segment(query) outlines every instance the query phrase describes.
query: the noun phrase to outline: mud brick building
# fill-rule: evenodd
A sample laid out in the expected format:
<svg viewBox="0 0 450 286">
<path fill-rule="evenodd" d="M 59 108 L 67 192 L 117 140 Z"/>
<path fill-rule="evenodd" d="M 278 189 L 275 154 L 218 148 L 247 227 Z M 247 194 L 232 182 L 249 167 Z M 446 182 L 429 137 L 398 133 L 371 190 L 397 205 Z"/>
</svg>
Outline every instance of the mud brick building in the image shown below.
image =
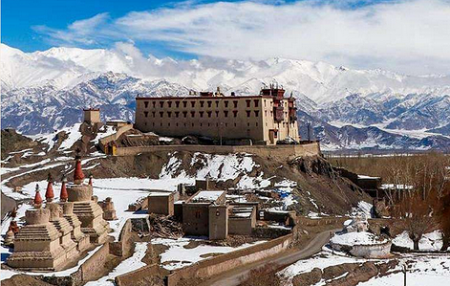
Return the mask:
<svg viewBox="0 0 450 286">
<path fill-rule="evenodd" d="M 147 199 L 148 199 L 148 213 L 152 213 L 156 214 L 167 215 L 171 216 L 174 215 L 174 194 L 169 192 L 153 192 L 155 193 L 150 193 L 150 194 Z"/>
<path fill-rule="evenodd" d="M 182 214 L 183 230 L 186 235 L 207 236 L 211 239 L 225 239 L 228 235 L 228 207 L 226 204 L 226 191 L 199 191 L 182 205 Z"/>
<path fill-rule="evenodd" d="M 163 136 L 180 137 L 190 135 L 212 138 L 224 144 L 248 144 L 275 145 L 278 141 L 288 139 L 299 141 L 295 99 L 291 97 L 284 97 L 285 90 L 272 85 L 268 88 L 262 89 L 259 95 L 251 96 L 235 96 L 233 92 L 230 96 L 224 96 L 219 89 L 216 93 L 208 92 L 201 92 L 198 97 L 191 93 L 185 97 L 136 97 L 136 109 L 135 128 L 143 132 L 154 132 Z"/>
</svg>

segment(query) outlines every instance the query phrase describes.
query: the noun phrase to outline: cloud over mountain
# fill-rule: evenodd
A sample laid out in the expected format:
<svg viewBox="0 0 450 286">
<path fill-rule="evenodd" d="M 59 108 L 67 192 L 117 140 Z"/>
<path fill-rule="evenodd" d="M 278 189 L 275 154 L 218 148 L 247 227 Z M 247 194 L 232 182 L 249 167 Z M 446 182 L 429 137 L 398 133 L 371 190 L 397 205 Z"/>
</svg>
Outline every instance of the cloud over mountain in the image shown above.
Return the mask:
<svg viewBox="0 0 450 286">
<path fill-rule="evenodd" d="M 245 1 L 229 3 L 220 2 L 204 4 L 191 3 L 147 11 L 131 12 L 119 18 L 112 18 L 105 14 L 100 14 L 88 19 L 82 19 L 71 24 L 66 29 L 60 30 L 43 26 L 36 27 L 37 31 L 47 36 L 49 41 L 63 45 L 99 46 L 112 45 L 116 42 L 121 41 L 136 43 L 161 43 L 167 49 L 202 56 L 208 56 L 229 59 L 253 59 L 258 60 L 273 57 L 280 57 L 328 62 L 360 69 L 368 69 L 381 68 L 411 74 L 426 74 L 430 73 L 449 74 L 450 52 L 450 1 L 443 0 L 366 1 L 366 5 L 355 5 L 356 1 L 304 1 L 276 4 Z"/>
</svg>

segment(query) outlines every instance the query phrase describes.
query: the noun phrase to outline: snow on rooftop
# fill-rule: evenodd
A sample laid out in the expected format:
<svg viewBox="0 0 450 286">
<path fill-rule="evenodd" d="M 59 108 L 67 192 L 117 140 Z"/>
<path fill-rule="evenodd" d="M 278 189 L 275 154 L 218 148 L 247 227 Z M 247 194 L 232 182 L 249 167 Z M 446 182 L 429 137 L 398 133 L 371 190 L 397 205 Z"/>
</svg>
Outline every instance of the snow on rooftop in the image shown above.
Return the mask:
<svg viewBox="0 0 450 286">
<path fill-rule="evenodd" d="M 375 177 L 364 175 L 358 175 L 358 179 L 371 179 L 375 180 L 376 179 L 380 179 L 380 177 Z"/>
<path fill-rule="evenodd" d="M 147 196 L 154 197 L 169 196 L 174 193 L 170 192 L 152 192 Z"/>
<path fill-rule="evenodd" d="M 213 202 L 220 198 L 219 197 L 225 193 L 225 191 L 199 191 L 195 196 L 191 198 L 191 202 Z"/>
</svg>

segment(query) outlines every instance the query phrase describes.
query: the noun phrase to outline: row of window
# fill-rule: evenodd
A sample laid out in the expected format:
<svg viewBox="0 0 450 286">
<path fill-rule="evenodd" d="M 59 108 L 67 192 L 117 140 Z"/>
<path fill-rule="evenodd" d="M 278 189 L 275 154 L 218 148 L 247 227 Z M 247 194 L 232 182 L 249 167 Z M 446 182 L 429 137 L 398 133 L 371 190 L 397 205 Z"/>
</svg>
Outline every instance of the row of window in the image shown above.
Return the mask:
<svg viewBox="0 0 450 286">
<path fill-rule="evenodd" d="M 214 126 L 219 127 L 219 123 L 211 124 L 213 123 L 208 123 L 204 125 L 201 123 L 200 123 L 197 125 L 201 127 L 205 126 L 210 127 L 216 125 Z M 190 126 L 195 127 L 195 123 L 190 124 L 184 123 L 183 122 L 183 126 L 186 127 Z M 228 128 L 228 123 L 224 123 L 220 125 Z M 181 126 L 181 123 L 176 123 L 173 125 L 177 127 Z M 171 124 L 169 121 L 166 126 L 170 128 Z M 163 123 L 159 123 L 159 127 L 163 127 Z M 154 127 L 158 125 L 153 122 L 152 125 Z M 255 126 L 258 127 L 258 122 L 255 122 Z M 247 126 L 249 127 L 252 125 L 249 123 L 247 123 Z M 237 123 L 234 123 L 234 128 L 235 127 L 237 127 Z M 146 126 L 148 125 L 146 121 L 144 125 Z M 230 124 L 230 126 L 233 126 L 233 125 Z"/>
<path fill-rule="evenodd" d="M 158 107 L 163 108 L 167 105 L 168 108 L 174 107 L 179 108 L 181 104 L 183 108 L 188 108 L 188 101 L 151 101 L 151 105 L 154 108 Z M 194 108 L 198 102 L 201 108 L 208 106 L 207 107 L 211 108 L 214 102 L 215 107 L 219 107 L 219 100 L 211 101 L 213 100 L 190 100 L 190 107 Z M 223 100 L 225 109 L 226 108 L 232 105 L 229 103 L 232 102 L 233 108 L 237 108 L 238 104 L 238 100 Z M 253 99 L 253 106 L 257 108 L 259 107 L 259 99 Z M 247 98 L 246 103 L 247 108 L 250 108 L 252 100 Z M 144 101 L 144 107 L 147 108 L 150 106 L 150 101 Z M 264 100 L 264 104 L 266 105 L 266 100 Z"/>
<path fill-rule="evenodd" d="M 155 118 L 157 114 L 158 114 L 160 118 L 163 118 L 166 113 L 168 118 L 172 118 L 173 114 L 175 118 L 179 118 L 182 114 L 182 117 L 187 118 L 188 114 L 190 114 L 190 117 L 193 118 L 196 116 L 197 112 L 195 111 L 189 111 L 191 112 L 186 111 L 178 112 L 180 111 L 170 112 L 172 111 L 164 112 L 163 111 L 157 112 L 154 111 L 150 114 Z M 206 117 L 211 118 L 213 114 L 213 111 L 199 111 L 198 114 L 200 118 Z M 225 110 L 224 112 L 223 110 L 224 117 L 228 117 L 229 114 L 236 118 L 238 115 L 238 111 L 234 110 L 230 113 L 229 111 Z M 254 110 L 253 112 L 255 117 L 259 117 L 260 110 Z M 247 117 L 251 117 L 252 111 L 247 109 L 246 113 Z M 147 119 L 150 113 L 151 112 L 145 111 L 144 111 L 144 115 Z M 219 117 L 219 111 L 214 111 L 216 117 Z M 266 112 L 266 117 L 267 115 L 267 110 Z M 273 113 L 272 111 L 271 114 Z"/>
</svg>

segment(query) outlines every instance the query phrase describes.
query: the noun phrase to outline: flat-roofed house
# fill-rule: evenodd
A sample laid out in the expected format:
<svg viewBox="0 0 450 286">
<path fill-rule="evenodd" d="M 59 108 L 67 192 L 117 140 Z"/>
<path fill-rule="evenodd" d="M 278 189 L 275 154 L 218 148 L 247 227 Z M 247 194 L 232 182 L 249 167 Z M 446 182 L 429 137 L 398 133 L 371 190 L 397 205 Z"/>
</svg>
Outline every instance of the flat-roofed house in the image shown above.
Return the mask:
<svg viewBox="0 0 450 286">
<path fill-rule="evenodd" d="M 228 235 L 228 207 L 226 204 L 226 191 L 209 191 L 203 190 L 196 193 L 182 205 L 182 214 L 183 230 L 186 235 L 205 236 L 209 237 L 209 239 L 225 239 Z"/>
</svg>

